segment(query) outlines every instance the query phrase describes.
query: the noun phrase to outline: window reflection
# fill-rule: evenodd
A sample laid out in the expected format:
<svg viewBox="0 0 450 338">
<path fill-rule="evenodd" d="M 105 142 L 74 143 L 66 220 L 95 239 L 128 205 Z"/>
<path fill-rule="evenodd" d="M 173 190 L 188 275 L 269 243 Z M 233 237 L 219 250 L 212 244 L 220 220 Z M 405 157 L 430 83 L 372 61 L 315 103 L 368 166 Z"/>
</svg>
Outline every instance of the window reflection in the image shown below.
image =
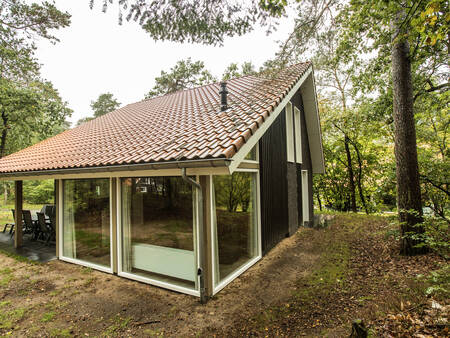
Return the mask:
<svg viewBox="0 0 450 338">
<path fill-rule="evenodd" d="M 110 202 L 109 179 L 78 179 L 74 180 L 63 180 L 63 187 L 64 191 L 63 196 L 63 256 L 103 266 L 110 267 Z"/>
<path fill-rule="evenodd" d="M 255 174 L 246 172 L 236 172 L 231 175 L 213 177 L 215 206 L 216 233 L 216 254 L 215 258 L 218 269 L 215 270 L 217 283 L 239 268 L 251 259 L 257 256 L 256 208 L 255 207 L 256 200 L 255 195 Z"/>
<path fill-rule="evenodd" d="M 122 267 L 123 271 L 188 287 L 194 287 L 196 276 L 196 262 L 194 252 L 193 209 L 193 194 L 191 185 L 183 181 L 181 177 L 143 177 L 122 179 Z"/>
</svg>

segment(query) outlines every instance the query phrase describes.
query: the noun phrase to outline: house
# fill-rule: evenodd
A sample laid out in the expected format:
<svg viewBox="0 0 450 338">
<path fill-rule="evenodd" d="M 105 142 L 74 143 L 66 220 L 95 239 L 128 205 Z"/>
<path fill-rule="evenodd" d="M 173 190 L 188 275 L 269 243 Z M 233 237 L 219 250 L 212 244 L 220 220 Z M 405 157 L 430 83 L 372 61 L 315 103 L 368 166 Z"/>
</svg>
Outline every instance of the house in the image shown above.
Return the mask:
<svg viewBox="0 0 450 338">
<path fill-rule="evenodd" d="M 312 63 L 301 63 L 289 67 L 270 78 L 247 76 L 186 90 L 131 104 L 1 159 L 0 164 L 0 180 L 15 180 L 17 212 L 22 210 L 22 181 L 30 179 L 54 179 L 56 202 L 56 254 L 60 260 L 77 264 L 206 299 L 215 294 L 255 263 L 282 239 L 293 234 L 300 225 L 308 225 L 313 217 L 312 175 L 325 172 Z M 15 234 L 15 246 L 22 246 L 22 234 L 20 228 Z"/>
</svg>

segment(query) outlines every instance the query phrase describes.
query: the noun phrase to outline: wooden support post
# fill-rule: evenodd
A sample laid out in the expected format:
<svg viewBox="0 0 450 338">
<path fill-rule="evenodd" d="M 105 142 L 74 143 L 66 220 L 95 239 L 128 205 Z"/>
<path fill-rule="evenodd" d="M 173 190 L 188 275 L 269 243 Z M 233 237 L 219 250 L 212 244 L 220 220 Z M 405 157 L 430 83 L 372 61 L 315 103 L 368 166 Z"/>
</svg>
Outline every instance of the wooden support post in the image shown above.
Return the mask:
<svg viewBox="0 0 450 338">
<path fill-rule="evenodd" d="M 15 220 L 14 245 L 15 248 L 20 248 L 23 244 L 22 214 L 23 200 L 23 181 L 15 181 Z"/>
<path fill-rule="evenodd" d="M 205 276 L 205 286 L 206 294 L 208 298 L 212 297 L 213 293 L 213 278 L 212 253 L 211 232 L 212 228 L 211 223 L 211 189 L 210 176 L 200 176 L 200 183 L 202 187 L 203 199 L 203 222 L 204 228 L 203 232 L 204 236 L 203 240 L 204 246 L 203 246 L 206 251 L 205 257 L 206 259 L 204 268 Z"/>
<path fill-rule="evenodd" d="M 58 259 L 59 257 L 59 247 L 61 244 L 59 241 L 59 233 L 61 225 L 60 222 L 60 214 L 61 210 L 60 199 L 60 193 L 62 193 L 60 190 L 60 180 L 55 178 L 54 183 L 54 196 L 55 216 L 56 227 L 55 232 L 55 244 L 56 242 L 55 248 L 56 252 L 55 254 Z"/>
<path fill-rule="evenodd" d="M 112 230 L 112 236 L 111 240 L 112 250 L 112 267 L 113 273 L 118 274 L 118 258 L 117 256 L 118 252 L 117 248 L 118 244 L 117 239 L 117 182 L 117 178 L 111 178 L 110 182 L 111 186 L 111 193 L 110 197 L 111 201 L 111 209 L 110 213 Z"/>
</svg>

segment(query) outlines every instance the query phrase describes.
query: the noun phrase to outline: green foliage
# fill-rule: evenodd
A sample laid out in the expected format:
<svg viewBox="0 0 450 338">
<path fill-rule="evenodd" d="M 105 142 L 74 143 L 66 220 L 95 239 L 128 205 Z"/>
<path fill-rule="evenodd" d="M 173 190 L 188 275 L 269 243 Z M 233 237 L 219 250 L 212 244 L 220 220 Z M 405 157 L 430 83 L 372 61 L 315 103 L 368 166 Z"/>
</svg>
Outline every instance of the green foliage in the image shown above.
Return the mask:
<svg viewBox="0 0 450 338">
<path fill-rule="evenodd" d="M 79 126 L 94 119 L 93 117 L 87 117 L 79 119 L 76 123 L 76 126 Z"/>
<path fill-rule="evenodd" d="M 425 291 L 426 295 L 431 296 L 436 296 L 441 297 L 444 299 L 448 299 L 450 295 L 450 264 L 445 264 L 441 269 L 433 271 L 430 274 L 426 279 L 429 285 Z"/>
<path fill-rule="evenodd" d="M 222 44 L 226 36 L 242 35 L 251 31 L 256 23 L 268 24 L 268 31 L 273 30 L 272 17 L 278 17 L 283 15 L 287 0 L 248 0 L 244 2 L 238 2 L 226 0 L 170 1 L 159 0 L 155 1 L 145 0 L 112 0 L 103 2 L 103 9 L 105 13 L 108 7 L 116 2 L 119 9 L 119 23 L 123 22 L 123 13 L 127 21 L 132 20 L 137 21 L 148 34 L 155 40 L 168 40 L 178 42 L 183 42 L 213 44 Z M 90 0 L 90 5 L 92 9 L 95 1 Z"/>
<path fill-rule="evenodd" d="M 28 203 L 37 204 L 48 204 L 53 203 L 54 195 L 54 180 L 40 180 L 38 181 L 25 181 L 23 185 L 24 198 Z"/>
<path fill-rule="evenodd" d="M 91 101 L 91 108 L 93 112 L 93 117 L 86 117 L 82 118 L 77 121 L 76 126 L 80 126 L 82 124 L 113 111 L 119 108 L 121 104 L 117 100 L 112 93 L 104 93 L 99 95 L 99 96 L 95 101 Z"/>
<path fill-rule="evenodd" d="M 113 94 L 109 93 L 100 94 L 96 101 L 92 101 L 91 103 L 91 107 L 94 113 L 94 118 L 101 116 L 117 109 L 120 107 L 120 103 L 114 98 Z"/>
<path fill-rule="evenodd" d="M 160 76 L 155 78 L 156 83 L 152 90 L 146 95 L 147 99 L 157 96 L 172 93 L 181 90 L 209 83 L 215 81 L 215 79 L 209 71 L 205 69 L 205 64 L 201 61 L 197 61 L 193 62 L 190 57 L 186 59 L 178 61 L 175 66 L 171 68 L 169 72 L 161 71 Z"/>
<path fill-rule="evenodd" d="M 225 70 L 222 76 L 222 80 L 225 81 L 237 77 L 249 75 L 253 75 L 257 74 L 257 73 L 254 66 L 251 61 L 249 62 L 245 62 L 241 65 L 241 69 L 239 71 L 239 67 L 237 63 L 231 63 Z"/>
<path fill-rule="evenodd" d="M 448 258 L 450 255 L 450 238 L 449 223 L 442 219 L 432 216 L 424 217 L 424 221 L 421 225 L 424 230 L 423 234 L 413 234 L 413 236 L 418 237 L 424 245 L 437 253 L 443 256 Z"/>
</svg>

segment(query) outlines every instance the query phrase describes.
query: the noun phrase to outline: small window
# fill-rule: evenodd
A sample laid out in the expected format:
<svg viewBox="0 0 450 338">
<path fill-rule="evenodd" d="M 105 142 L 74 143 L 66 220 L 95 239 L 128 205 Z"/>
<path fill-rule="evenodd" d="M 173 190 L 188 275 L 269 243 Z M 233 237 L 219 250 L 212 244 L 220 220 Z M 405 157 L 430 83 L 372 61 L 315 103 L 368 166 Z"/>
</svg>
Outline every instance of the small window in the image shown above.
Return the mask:
<svg viewBox="0 0 450 338">
<path fill-rule="evenodd" d="M 293 121 L 293 117 L 292 104 L 289 102 L 286 106 L 285 111 L 286 109 L 286 131 L 287 153 L 287 161 L 291 162 L 295 162 L 294 155 L 294 138 Z"/>
<path fill-rule="evenodd" d="M 244 160 L 255 161 L 257 161 L 256 146 L 256 144 L 245 157 Z"/>
<path fill-rule="evenodd" d="M 296 107 L 294 107 L 294 112 L 295 132 L 295 144 L 296 162 L 298 163 L 302 163 L 302 154 L 301 125 L 301 115 L 300 110 Z"/>
<path fill-rule="evenodd" d="M 303 170 L 301 171 L 302 177 L 302 201 L 303 217 L 303 221 L 304 223 L 309 221 L 310 216 L 309 215 L 309 197 L 310 199 L 309 190 L 308 172 L 307 170 Z"/>
</svg>

